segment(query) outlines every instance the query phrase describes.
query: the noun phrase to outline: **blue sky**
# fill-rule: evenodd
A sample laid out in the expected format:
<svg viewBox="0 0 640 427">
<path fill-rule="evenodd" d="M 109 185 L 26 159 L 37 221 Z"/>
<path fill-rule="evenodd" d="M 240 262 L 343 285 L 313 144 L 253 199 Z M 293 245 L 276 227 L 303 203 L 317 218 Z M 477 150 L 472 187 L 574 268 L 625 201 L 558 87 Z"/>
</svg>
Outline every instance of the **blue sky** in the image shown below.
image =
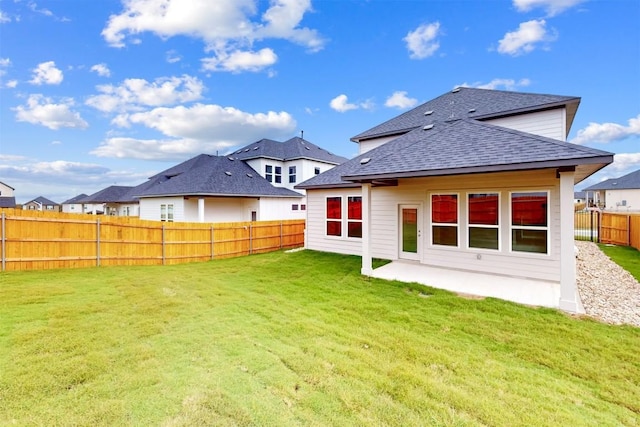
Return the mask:
<svg viewBox="0 0 640 427">
<path fill-rule="evenodd" d="M 442 1 L 312 0 L 58 0 L 54 1 L 0 0 L 0 181 L 14 188 L 18 204 L 42 195 L 58 203 L 82 193 L 91 194 L 110 185 L 137 185 L 161 170 L 201 153 L 224 154 L 264 137 L 282 141 L 298 135 L 336 154 L 353 158 L 358 148 L 349 138 L 460 85 L 582 97 L 582 101 L 568 140 L 615 153 L 614 163 L 579 185 L 578 189 L 607 178 L 620 176 L 640 168 L 640 2 L 636 0 L 593 1 L 585 0 Z"/>
</svg>

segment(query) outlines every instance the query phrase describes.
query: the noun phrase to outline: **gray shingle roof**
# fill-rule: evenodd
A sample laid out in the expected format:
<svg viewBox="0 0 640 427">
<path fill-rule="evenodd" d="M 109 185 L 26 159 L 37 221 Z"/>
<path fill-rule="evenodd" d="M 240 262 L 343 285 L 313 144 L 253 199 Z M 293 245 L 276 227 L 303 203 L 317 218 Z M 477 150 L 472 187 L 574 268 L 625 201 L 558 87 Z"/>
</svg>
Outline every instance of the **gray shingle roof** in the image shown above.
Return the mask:
<svg viewBox="0 0 640 427">
<path fill-rule="evenodd" d="M 150 197 L 180 195 L 185 196 L 209 196 L 282 197 L 303 197 L 300 193 L 281 187 L 275 187 L 244 162 L 233 157 L 214 156 L 201 154 L 154 176 L 147 182 L 135 188 L 131 193 L 136 197 Z"/>
<path fill-rule="evenodd" d="M 467 88 L 459 88 L 351 138 L 356 141 L 385 136 L 397 135 L 395 139 L 296 186 L 302 189 L 358 186 L 357 182 L 410 177 L 523 170 L 557 167 L 576 167 L 576 182 L 580 181 L 613 161 L 612 153 L 594 149 L 490 124 L 481 120 L 562 107 L 566 107 L 569 127 L 580 100 L 576 97 L 512 92 Z"/>
<path fill-rule="evenodd" d="M 612 161 L 613 157 L 611 153 L 468 119 L 436 123 L 430 130 L 416 129 L 300 184 L 296 188 L 318 188 L 338 186 L 353 186 L 353 182 L 377 179 L 392 179 L 396 178 L 521 170 L 568 166 L 589 165 L 577 173 L 577 180 L 580 181 Z M 360 160 L 371 159 L 363 165 Z"/>
<path fill-rule="evenodd" d="M 57 203 L 50 200 L 42 196 L 40 196 L 36 198 L 26 203 L 26 204 L 34 202 L 43 205 L 54 206 L 58 205 Z"/>
<path fill-rule="evenodd" d="M 472 118 L 477 120 L 481 120 L 563 106 L 568 104 L 568 120 L 567 129 L 569 129 L 579 102 L 580 97 L 526 93 L 461 87 L 440 96 L 351 138 L 356 141 L 388 135 L 404 133 L 412 129 L 433 123 L 456 119 Z"/>
<path fill-rule="evenodd" d="M 79 201 L 89 196 L 83 193 L 81 194 L 76 196 L 65 201 L 61 203 L 63 205 L 68 204 L 72 204 L 83 203 Z"/>
<path fill-rule="evenodd" d="M 16 206 L 15 197 L 13 196 L 10 197 L 6 196 L 1 196 L 0 199 L 0 208 L 15 208 Z"/>
<path fill-rule="evenodd" d="M 606 190 L 640 189 L 640 169 L 630 173 L 619 178 L 615 178 L 609 179 L 593 185 L 582 190 L 583 191 Z"/>
<path fill-rule="evenodd" d="M 133 187 L 129 186 L 117 186 L 113 185 L 106 188 L 90 195 L 85 198 L 79 200 L 77 203 L 91 204 L 110 203 L 122 203 L 125 201 L 132 201 L 126 197 L 125 197 L 128 193 Z"/>
<path fill-rule="evenodd" d="M 333 154 L 299 137 L 294 137 L 284 142 L 280 142 L 269 139 L 263 139 L 241 148 L 230 154 L 235 158 L 243 160 L 247 160 L 261 157 L 285 161 L 300 159 L 308 159 L 333 164 L 341 164 L 349 159 Z"/>
</svg>

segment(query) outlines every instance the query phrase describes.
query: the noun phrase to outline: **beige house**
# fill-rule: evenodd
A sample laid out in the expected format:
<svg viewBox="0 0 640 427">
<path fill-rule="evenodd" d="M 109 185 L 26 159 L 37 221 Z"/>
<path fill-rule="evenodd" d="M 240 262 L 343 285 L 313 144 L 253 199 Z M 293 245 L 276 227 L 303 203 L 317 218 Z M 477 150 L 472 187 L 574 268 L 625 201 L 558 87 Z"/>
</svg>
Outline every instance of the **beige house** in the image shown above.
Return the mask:
<svg viewBox="0 0 640 427">
<path fill-rule="evenodd" d="M 497 297 L 524 303 L 554 307 L 573 312 L 581 311 L 576 281 L 573 226 L 574 186 L 613 161 L 610 153 L 565 142 L 580 101 L 577 97 L 547 95 L 464 88 L 458 88 L 352 138 L 360 147 L 360 156 L 297 186 L 307 191 L 307 213 L 306 248 L 362 256 L 362 274 L 378 277 L 415 281 L 460 292 Z M 373 257 L 394 261 L 379 269 L 372 269 Z"/>
</svg>

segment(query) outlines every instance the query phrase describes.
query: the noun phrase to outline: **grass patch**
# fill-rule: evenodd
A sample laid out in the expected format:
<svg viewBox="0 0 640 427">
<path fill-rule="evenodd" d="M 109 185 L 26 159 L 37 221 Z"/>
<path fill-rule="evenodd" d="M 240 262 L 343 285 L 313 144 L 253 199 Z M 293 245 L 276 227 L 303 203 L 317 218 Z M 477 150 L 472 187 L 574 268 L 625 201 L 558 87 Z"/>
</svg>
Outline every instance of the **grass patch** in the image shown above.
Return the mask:
<svg viewBox="0 0 640 427">
<path fill-rule="evenodd" d="M 633 275 L 636 280 L 640 281 L 640 251 L 632 247 L 598 244 L 603 253 L 613 260 L 616 263 Z"/>
<path fill-rule="evenodd" d="M 0 425 L 152 425 L 175 426 L 208 425 L 471 425 L 550 425 L 640 425 L 640 329 L 575 318 L 551 309 L 535 309 L 490 298 L 471 300 L 428 287 L 361 277 L 360 258 L 309 251 L 290 253 L 280 252 L 204 263 L 159 267 L 112 267 L 0 274 Z"/>
</svg>

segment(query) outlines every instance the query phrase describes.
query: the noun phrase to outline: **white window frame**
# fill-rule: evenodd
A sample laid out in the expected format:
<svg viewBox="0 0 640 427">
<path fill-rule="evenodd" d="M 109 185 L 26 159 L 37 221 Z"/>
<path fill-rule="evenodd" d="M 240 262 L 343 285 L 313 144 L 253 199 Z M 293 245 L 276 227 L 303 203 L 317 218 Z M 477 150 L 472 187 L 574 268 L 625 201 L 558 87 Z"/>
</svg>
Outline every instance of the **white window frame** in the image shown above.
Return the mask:
<svg viewBox="0 0 640 427">
<path fill-rule="evenodd" d="M 514 254 L 532 256 L 540 256 L 547 257 L 551 255 L 551 192 L 547 189 L 528 189 L 524 190 L 510 191 L 509 194 L 508 206 L 509 214 L 508 224 L 509 228 L 509 247 L 510 253 Z M 522 194 L 525 193 L 545 193 L 547 202 L 546 211 L 546 226 L 513 226 L 513 217 L 512 200 L 513 194 Z M 546 231 L 546 244 L 547 248 L 546 253 L 537 252 L 519 251 L 513 249 L 513 230 L 525 230 Z"/>
<path fill-rule="evenodd" d="M 348 234 L 349 230 L 348 225 L 350 223 L 362 223 L 363 219 L 349 219 L 348 216 L 349 199 L 356 197 L 362 199 L 362 194 L 342 194 L 340 195 L 326 195 L 324 201 L 324 235 L 326 238 L 333 239 L 348 240 L 361 241 L 361 237 L 349 237 Z M 341 198 L 341 219 L 328 218 L 327 205 L 327 200 L 331 198 Z M 328 234 L 326 229 L 327 221 L 340 222 L 340 236 L 330 235 Z M 301 205 L 305 208 L 300 210 L 306 210 L 306 205 Z"/>
<path fill-rule="evenodd" d="M 466 193 L 465 204 L 466 202 L 466 248 L 475 251 L 479 251 L 500 252 L 502 248 L 502 211 L 502 196 L 500 191 L 492 190 L 485 191 L 471 191 Z M 470 221 L 470 196 L 477 194 L 496 194 L 498 197 L 498 225 L 473 224 Z M 498 248 L 497 249 L 474 247 L 470 245 L 471 228 L 478 228 L 497 229 L 498 232 L 497 237 Z"/>
<path fill-rule="evenodd" d="M 460 227 L 461 225 L 461 202 L 460 193 L 456 192 L 433 192 L 428 194 L 429 229 L 429 233 L 430 237 L 429 242 L 429 246 L 445 249 L 460 249 L 461 247 L 460 243 L 461 233 Z M 432 196 L 456 196 L 457 203 L 456 210 L 457 221 L 455 224 L 445 223 L 437 223 L 433 221 L 433 201 Z M 441 226 L 454 227 L 457 229 L 456 244 L 455 246 L 445 245 L 434 243 L 434 238 L 433 227 L 435 226 Z"/>
</svg>

